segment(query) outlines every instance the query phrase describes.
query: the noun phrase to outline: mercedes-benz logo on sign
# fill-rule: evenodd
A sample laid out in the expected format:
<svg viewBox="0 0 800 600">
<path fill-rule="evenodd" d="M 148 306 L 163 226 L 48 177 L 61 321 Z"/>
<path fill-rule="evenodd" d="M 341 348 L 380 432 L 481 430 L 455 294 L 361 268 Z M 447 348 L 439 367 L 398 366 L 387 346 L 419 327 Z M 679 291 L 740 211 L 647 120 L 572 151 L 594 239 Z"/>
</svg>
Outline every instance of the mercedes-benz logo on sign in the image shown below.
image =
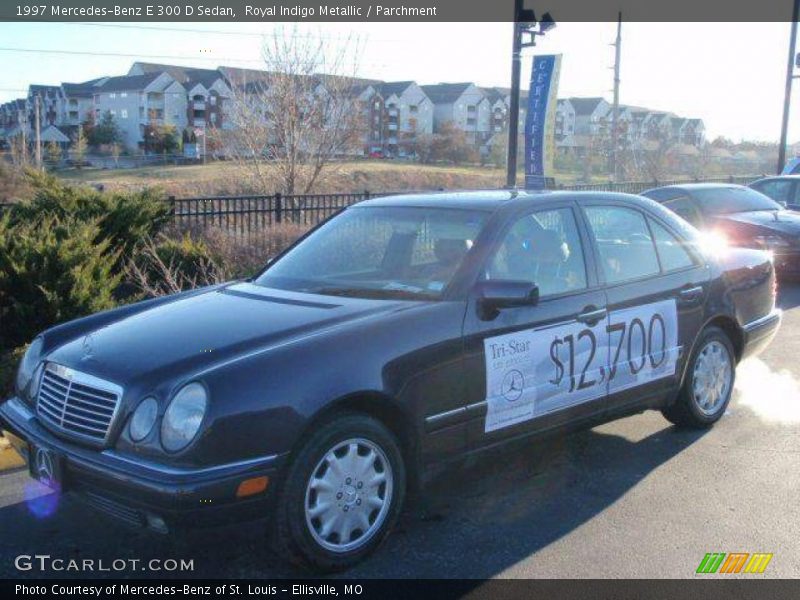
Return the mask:
<svg viewBox="0 0 800 600">
<path fill-rule="evenodd" d="M 36 468 L 40 479 L 46 482 L 54 482 L 55 468 L 51 453 L 45 449 L 39 448 L 36 453 Z"/>
<path fill-rule="evenodd" d="M 524 375 L 518 370 L 514 369 L 507 372 L 504 377 L 502 384 L 502 394 L 505 399 L 510 402 L 513 402 L 520 398 L 523 392 L 524 386 Z"/>
</svg>

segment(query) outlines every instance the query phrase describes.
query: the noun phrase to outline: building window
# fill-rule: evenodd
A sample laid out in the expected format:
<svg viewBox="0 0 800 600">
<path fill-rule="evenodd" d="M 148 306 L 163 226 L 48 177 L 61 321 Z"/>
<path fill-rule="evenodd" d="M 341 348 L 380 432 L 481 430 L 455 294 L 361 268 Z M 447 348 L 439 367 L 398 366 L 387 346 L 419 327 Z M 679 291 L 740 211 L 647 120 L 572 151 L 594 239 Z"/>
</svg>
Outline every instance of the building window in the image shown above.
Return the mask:
<svg viewBox="0 0 800 600">
<path fill-rule="evenodd" d="M 121 92 L 120 95 L 121 98 L 125 98 L 127 97 L 127 93 L 125 92 Z"/>
<path fill-rule="evenodd" d="M 120 118 L 125 119 L 129 118 L 128 117 L 128 112 L 126 109 L 122 109 L 120 112 Z"/>
<path fill-rule="evenodd" d="M 112 117 L 115 117 L 116 116 L 116 112 L 115 110 L 111 110 L 109 111 Z"/>
<path fill-rule="evenodd" d="M 212 106 L 215 105 L 216 105 L 216 96 L 212 95 L 209 97 L 209 101 Z"/>
<path fill-rule="evenodd" d="M 416 105 L 409 105 L 409 112 L 412 114 L 416 114 L 418 111 L 418 106 Z"/>
<path fill-rule="evenodd" d="M 110 93 L 109 96 L 110 99 L 115 99 L 116 97 L 116 93 Z"/>
</svg>

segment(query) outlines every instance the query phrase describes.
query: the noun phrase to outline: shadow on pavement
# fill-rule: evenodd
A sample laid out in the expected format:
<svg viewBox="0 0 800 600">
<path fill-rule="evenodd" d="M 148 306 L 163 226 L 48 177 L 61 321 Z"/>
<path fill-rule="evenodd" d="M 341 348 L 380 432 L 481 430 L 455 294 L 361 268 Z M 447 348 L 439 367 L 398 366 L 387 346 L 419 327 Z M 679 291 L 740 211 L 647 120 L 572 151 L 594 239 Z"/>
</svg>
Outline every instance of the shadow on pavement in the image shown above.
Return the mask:
<svg viewBox="0 0 800 600">
<path fill-rule="evenodd" d="M 512 450 L 494 451 L 466 469 L 456 469 L 434 482 L 424 497 L 407 509 L 393 534 L 376 554 L 344 577 L 419 578 L 429 577 L 482 578 L 494 576 L 582 525 L 615 502 L 650 473 L 699 439 L 704 433 L 678 431 L 668 425 L 634 442 L 623 436 L 592 430 L 518 446 Z M 81 505 L 74 504 L 67 496 L 52 517 L 36 517 L 24 502 L 0 508 L 3 535 L 0 539 L 0 577 L 26 577 L 14 567 L 14 557 L 21 554 L 45 554 L 66 559 L 102 559 L 107 563 L 119 558 L 194 559 L 194 572 L 173 574 L 185 577 L 294 577 L 310 575 L 292 569 L 266 548 L 263 524 L 198 530 L 170 538 L 128 529 Z M 168 577 L 168 572 L 97 572 L 97 576 Z M 29 573 L 33 577 L 94 576 L 90 573 Z M 32 486 L 24 472 L 10 475 L 19 486 Z"/>
</svg>

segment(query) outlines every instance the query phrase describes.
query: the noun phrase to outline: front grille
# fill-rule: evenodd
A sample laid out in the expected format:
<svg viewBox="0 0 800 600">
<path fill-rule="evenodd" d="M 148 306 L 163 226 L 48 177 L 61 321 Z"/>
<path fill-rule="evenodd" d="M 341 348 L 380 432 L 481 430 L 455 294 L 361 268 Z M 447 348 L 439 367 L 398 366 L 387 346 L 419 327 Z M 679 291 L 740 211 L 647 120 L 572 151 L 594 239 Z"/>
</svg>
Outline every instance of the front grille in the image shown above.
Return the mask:
<svg viewBox="0 0 800 600">
<path fill-rule="evenodd" d="M 97 443 L 105 442 L 117 410 L 122 393 L 122 388 L 110 382 L 58 365 L 50 363 L 45 369 L 40 386 L 37 401 L 37 413 L 45 424 L 69 435 Z"/>
</svg>

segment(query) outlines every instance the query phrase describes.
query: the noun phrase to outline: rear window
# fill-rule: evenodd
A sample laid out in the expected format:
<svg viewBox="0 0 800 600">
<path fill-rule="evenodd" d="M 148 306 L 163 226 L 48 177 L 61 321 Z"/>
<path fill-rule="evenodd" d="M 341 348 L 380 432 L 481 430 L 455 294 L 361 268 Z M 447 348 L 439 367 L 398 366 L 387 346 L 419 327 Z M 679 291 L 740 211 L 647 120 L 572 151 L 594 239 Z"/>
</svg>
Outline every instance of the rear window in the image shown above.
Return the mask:
<svg viewBox="0 0 800 600">
<path fill-rule="evenodd" d="M 770 198 L 754 190 L 744 187 L 722 187 L 718 188 L 712 188 L 692 190 L 692 194 L 704 213 L 712 215 L 765 210 L 782 210 L 781 206 Z"/>
</svg>

